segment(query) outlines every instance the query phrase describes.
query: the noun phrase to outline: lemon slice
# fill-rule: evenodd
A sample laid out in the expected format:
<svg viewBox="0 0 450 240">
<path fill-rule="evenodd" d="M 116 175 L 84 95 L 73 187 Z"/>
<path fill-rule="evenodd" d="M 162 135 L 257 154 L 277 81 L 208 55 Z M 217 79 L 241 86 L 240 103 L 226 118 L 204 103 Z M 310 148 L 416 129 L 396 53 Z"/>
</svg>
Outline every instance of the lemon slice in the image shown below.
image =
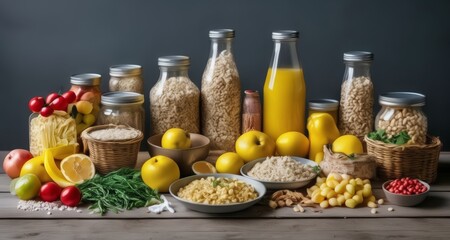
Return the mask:
<svg viewBox="0 0 450 240">
<path fill-rule="evenodd" d="M 210 163 L 206 161 L 197 161 L 192 165 L 192 169 L 195 174 L 204 174 L 213 173 L 217 173 L 216 168 Z"/>
<path fill-rule="evenodd" d="M 94 165 L 89 156 L 82 154 L 73 154 L 68 156 L 61 161 L 61 171 L 65 178 L 71 182 L 78 184 L 82 183 L 86 180 L 92 179 L 95 174 L 95 169 Z"/>
</svg>

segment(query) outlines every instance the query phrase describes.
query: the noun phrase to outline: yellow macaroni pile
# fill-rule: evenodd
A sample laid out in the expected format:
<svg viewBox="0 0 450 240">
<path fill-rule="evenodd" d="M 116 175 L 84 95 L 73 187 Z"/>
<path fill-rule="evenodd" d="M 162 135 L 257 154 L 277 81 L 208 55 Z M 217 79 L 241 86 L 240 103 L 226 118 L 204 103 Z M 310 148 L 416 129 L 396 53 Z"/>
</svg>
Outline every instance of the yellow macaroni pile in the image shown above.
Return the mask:
<svg viewBox="0 0 450 240">
<path fill-rule="evenodd" d="M 258 197 L 258 194 L 252 186 L 240 180 L 228 178 L 222 178 L 208 177 L 195 180 L 179 190 L 177 194 L 179 197 L 190 201 L 207 204 L 215 205 L 246 202 L 254 199 Z"/>
</svg>

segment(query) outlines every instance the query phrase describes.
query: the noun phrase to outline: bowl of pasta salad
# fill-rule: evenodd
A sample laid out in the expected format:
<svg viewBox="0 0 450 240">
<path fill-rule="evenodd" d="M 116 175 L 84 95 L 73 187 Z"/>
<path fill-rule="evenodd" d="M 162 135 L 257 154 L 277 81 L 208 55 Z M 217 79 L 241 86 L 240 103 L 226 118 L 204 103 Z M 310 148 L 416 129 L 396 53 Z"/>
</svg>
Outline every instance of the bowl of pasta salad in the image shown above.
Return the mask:
<svg viewBox="0 0 450 240">
<path fill-rule="evenodd" d="M 210 213 L 225 213 L 241 211 L 257 203 L 262 199 L 266 192 L 265 186 L 259 182 L 239 175 L 229 174 L 202 174 L 187 177 L 180 179 L 171 184 L 169 191 L 172 196 L 188 208 L 195 211 Z"/>
</svg>

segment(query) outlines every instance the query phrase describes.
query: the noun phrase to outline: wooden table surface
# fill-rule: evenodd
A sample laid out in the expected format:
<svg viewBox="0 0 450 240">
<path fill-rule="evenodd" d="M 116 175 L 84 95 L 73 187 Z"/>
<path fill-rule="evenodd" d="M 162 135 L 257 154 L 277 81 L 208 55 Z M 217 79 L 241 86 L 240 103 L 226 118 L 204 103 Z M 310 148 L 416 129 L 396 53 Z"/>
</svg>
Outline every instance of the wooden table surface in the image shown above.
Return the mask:
<svg viewBox="0 0 450 240">
<path fill-rule="evenodd" d="M 313 208 L 306 208 L 306 212 L 302 213 L 295 212 L 290 208 L 285 208 L 273 210 L 264 204 L 258 204 L 241 212 L 225 214 L 210 214 L 195 212 L 187 209 L 168 194 L 164 194 L 173 204 L 177 213 L 164 212 L 160 214 L 148 213 L 146 208 L 136 209 L 117 214 L 109 213 L 104 216 L 89 213 L 85 206 L 79 207 L 82 212 L 70 211 L 54 211 L 48 216 L 47 211 L 31 212 L 17 209 L 18 199 L 9 193 L 9 179 L 4 173 L 0 173 L 0 239 L 188 239 L 288 239 L 292 238 L 305 239 L 449 239 L 450 233 L 450 152 L 443 152 L 440 159 L 438 178 L 436 182 L 432 184 L 431 191 L 425 202 L 415 207 L 402 207 L 391 205 L 387 202 L 379 207 L 376 214 L 371 214 L 370 208 L 364 207 L 354 209 L 342 208 L 331 208 L 327 209 Z M 377 198 L 384 198 L 384 194 L 380 188 L 380 182 L 373 182 L 374 192 Z M 143 152 L 139 154 L 139 164 L 149 157 L 147 153 Z M 4 158 L 6 151 L 0 151 L 0 159 Z M 392 212 L 386 209 L 395 208 Z"/>
</svg>

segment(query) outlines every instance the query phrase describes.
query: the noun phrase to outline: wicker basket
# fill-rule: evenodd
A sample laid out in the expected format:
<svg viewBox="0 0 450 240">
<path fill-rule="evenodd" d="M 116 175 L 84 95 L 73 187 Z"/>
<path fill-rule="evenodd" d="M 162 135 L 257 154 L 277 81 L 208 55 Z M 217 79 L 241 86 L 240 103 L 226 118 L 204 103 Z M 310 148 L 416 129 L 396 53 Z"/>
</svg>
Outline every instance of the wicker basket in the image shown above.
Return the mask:
<svg viewBox="0 0 450 240">
<path fill-rule="evenodd" d="M 437 175 L 437 170 L 441 145 L 440 138 L 428 136 L 427 139 L 427 143 L 422 145 L 402 145 L 388 144 L 370 139 L 366 136 L 364 140 L 367 144 L 368 154 L 375 157 L 377 164 L 377 174 L 380 179 L 392 179 L 406 177 L 411 177 L 418 178 L 429 183 L 435 182 Z"/>
<path fill-rule="evenodd" d="M 83 141 L 84 149 L 85 154 L 88 151 L 97 171 L 102 174 L 106 174 L 112 171 L 125 167 L 134 168 L 136 164 L 141 142 L 144 136 L 143 137 L 142 131 L 135 139 L 112 141 L 102 141 L 92 138 L 89 133 L 96 130 L 111 128 L 125 128 L 130 129 L 130 127 L 121 125 L 100 125 L 88 128 L 82 132 L 81 137 Z"/>
<path fill-rule="evenodd" d="M 351 175 L 356 178 L 371 179 L 375 177 L 376 173 L 376 162 L 373 156 L 366 154 L 359 154 L 355 155 L 355 157 L 351 159 L 346 155 L 342 153 L 333 153 L 327 145 L 324 145 L 323 149 L 324 151 L 324 159 L 320 162 L 320 166 L 324 174 L 327 175 L 332 172 Z"/>
</svg>

